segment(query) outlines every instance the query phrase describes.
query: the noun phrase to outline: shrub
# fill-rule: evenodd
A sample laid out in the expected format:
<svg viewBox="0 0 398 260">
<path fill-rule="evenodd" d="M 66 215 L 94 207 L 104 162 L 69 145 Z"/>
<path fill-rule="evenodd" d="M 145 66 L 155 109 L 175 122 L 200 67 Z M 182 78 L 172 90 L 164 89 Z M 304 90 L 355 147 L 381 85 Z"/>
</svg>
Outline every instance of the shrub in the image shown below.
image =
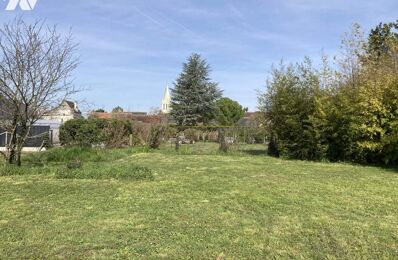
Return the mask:
<svg viewBox="0 0 398 260">
<path fill-rule="evenodd" d="M 53 144 L 49 134 L 47 132 L 45 135 L 44 133 L 43 140 L 43 147 L 47 149 L 49 149 L 53 148 Z"/>
<path fill-rule="evenodd" d="M 166 132 L 166 128 L 167 127 L 158 125 L 159 126 L 153 126 L 151 129 L 151 133 L 149 143 L 150 148 L 154 149 L 158 149 L 160 146 L 162 142 L 162 138 L 163 139 Z"/>
<path fill-rule="evenodd" d="M 144 145 L 148 144 L 151 134 L 151 124 L 143 123 L 135 123 L 133 127 L 133 146 L 140 145 Z"/>
<path fill-rule="evenodd" d="M 77 119 L 75 120 L 71 120 L 62 125 L 60 131 L 60 136 L 61 144 L 65 146 L 96 146 L 103 145 L 109 148 L 122 148 L 130 145 L 130 135 L 133 135 L 132 145 L 140 145 L 145 143 L 144 130 L 145 128 L 135 127 L 133 122 L 130 120 L 112 119 L 108 120 L 100 119 Z"/>
<path fill-rule="evenodd" d="M 164 137 L 167 141 L 168 140 L 171 138 L 175 138 L 178 134 L 178 130 L 175 128 L 167 126 L 164 127 L 166 127 Z"/>
<path fill-rule="evenodd" d="M 125 147 L 129 146 L 130 140 L 130 135 L 133 135 L 134 131 L 133 130 L 133 122 L 128 120 L 121 120 L 113 119 L 108 121 L 106 126 L 104 130 L 105 143 L 106 147 L 111 148 L 118 148 Z M 134 140 L 138 139 L 137 138 L 133 136 L 133 144 L 135 143 Z"/>
<path fill-rule="evenodd" d="M 104 130 L 107 123 L 107 120 L 97 119 L 74 119 L 76 120 L 71 120 L 62 125 L 60 129 L 60 140 L 62 145 L 71 146 L 86 146 L 99 145 L 105 141 L 104 134 L 103 130 Z"/>
<path fill-rule="evenodd" d="M 195 130 L 197 129 L 189 128 L 191 129 L 186 129 L 183 133 L 186 138 L 192 141 L 198 142 L 200 140 L 201 136 L 201 134 L 202 134 L 200 130 Z"/>
<path fill-rule="evenodd" d="M 78 169 L 80 169 L 81 168 L 83 164 L 81 160 L 74 160 L 67 163 L 67 168 L 71 170 Z"/>
</svg>

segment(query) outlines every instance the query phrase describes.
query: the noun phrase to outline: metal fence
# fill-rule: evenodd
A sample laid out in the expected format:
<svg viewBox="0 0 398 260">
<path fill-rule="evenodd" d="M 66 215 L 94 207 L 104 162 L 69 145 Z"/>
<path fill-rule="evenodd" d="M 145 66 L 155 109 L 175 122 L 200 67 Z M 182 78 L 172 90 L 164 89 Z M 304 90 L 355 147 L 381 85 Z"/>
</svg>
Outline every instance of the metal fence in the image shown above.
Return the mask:
<svg viewBox="0 0 398 260">
<path fill-rule="evenodd" d="M 28 138 L 25 143 L 24 147 L 33 148 L 40 147 L 43 145 L 44 139 L 47 134 L 50 141 L 52 140 L 52 131 L 50 130 L 50 126 L 33 126 L 30 131 L 29 137 Z M 0 147 L 6 147 L 6 146 L 10 141 L 11 135 L 5 131 L 1 129 L 0 130 Z"/>
<path fill-rule="evenodd" d="M 1 130 L 0 131 L 0 147 L 5 147 L 8 142 L 9 142 L 10 138 L 10 134 Z"/>
</svg>

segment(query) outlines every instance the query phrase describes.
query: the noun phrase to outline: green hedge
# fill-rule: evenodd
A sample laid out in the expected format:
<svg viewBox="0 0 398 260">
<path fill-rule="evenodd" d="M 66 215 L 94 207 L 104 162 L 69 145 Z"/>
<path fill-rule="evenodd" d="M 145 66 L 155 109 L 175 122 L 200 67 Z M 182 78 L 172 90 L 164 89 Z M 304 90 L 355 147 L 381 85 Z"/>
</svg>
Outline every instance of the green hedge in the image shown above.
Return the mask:
<svg viewBox="0 0 398 260">
<path fill-rule="evenodd" d="M 134 122 L 130 120 L 112 119 L 77 119 L 66 122 L 60 129 L 60 141 L 63 146 L 80 146 L 85 147 L 100 146 L 104 146 L 108 148 L 119 148 L 131 146 L 139 146 L 146 145 L 156 149 L 160 146 L 161 142 L 168 139 L 168 138 L 176 136 L 177 130 L 164 125 L 154 124 L 149 124 Z"/>
</svg>

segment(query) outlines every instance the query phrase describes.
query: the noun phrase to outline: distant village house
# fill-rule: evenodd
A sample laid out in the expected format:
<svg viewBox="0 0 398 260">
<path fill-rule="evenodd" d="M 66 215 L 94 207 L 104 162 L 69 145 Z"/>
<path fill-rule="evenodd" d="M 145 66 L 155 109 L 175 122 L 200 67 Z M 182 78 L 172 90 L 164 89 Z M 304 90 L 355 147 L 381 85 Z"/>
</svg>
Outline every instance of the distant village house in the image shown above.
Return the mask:
<svg viewBox="0 0 398 260">
<path fill-rule="evenodd" d="M 148 114 L 144 112 L 127 112 L 115 111 L 111 113 L 103 112 L 94 112 L 90 113 L 90 118 L 107 119 L 118 119 L 131 120 L 137 122 L 149 124 L 166 124 L 172 122 L 169 116 L 171 109 L 171 96 L 169 88 L 166 85 L 161 103 L 160 114 L 152 115 Z"/>
<path fill-rule="evenodd" d="M 60 106 L 47 115 L 43 116 L 43 120 L 54 121 L 55 121 L 61 124 L 73 119 L 83 118 L 81 111 L 80 111 L 76 102 L 68 101 L 64 101 Z"/>
</svg>

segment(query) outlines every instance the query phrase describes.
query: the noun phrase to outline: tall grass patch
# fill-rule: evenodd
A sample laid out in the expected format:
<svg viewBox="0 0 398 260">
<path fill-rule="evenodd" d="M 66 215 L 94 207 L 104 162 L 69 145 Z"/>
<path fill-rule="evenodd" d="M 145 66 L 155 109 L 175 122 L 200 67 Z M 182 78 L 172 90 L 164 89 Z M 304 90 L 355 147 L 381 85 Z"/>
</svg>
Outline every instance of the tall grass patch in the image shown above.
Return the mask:
<svg viewBox="0 0 398 260">
<path fill-rule="evenodd" d="M 95 179 L 99 180 L 104 179 L 135 180 L 139 181 L 144 180 L 151 181 L 155 179 L 155 175 L 153 171 L 147 167 L 143 167 L 135 165 L 130 162 L 122 161 L 110 163 L 96 163 L 92 162 L 88 163 L 81 163 L 77 161 L 75 162 L 69 162 L 68 165 L 58 168 L 55 176 L 59 179 Z"/>
<path fill-rule="evenodd" d="M 26 157 L 26 163 L 33 165 L 42 165 L 50 163 L 63 163 L 78 160 L 84 162 L 110 162 L 116 160 L 122 159 L 136 153 L 140 153 L 149 152 L 149 149 L 146 147 L 139 147 L 120 149 L 105 149 L 85 147 L 69 147 L 67 148 L 57 148 L 46 151 L 41 153 L 33 154 Z"/>
<path fill-rule="evenodd" d="M 0 176 L 14 176 L 35 175 L 42 175 L 47 174 L 45 175 L 50 175 L 55 172 L 53 167 L 44 166 L 42 167 L 29 167 L 25 166 L 19 167 L 15 165 L 1 165 L 0 168 Z"/>
</svg>

